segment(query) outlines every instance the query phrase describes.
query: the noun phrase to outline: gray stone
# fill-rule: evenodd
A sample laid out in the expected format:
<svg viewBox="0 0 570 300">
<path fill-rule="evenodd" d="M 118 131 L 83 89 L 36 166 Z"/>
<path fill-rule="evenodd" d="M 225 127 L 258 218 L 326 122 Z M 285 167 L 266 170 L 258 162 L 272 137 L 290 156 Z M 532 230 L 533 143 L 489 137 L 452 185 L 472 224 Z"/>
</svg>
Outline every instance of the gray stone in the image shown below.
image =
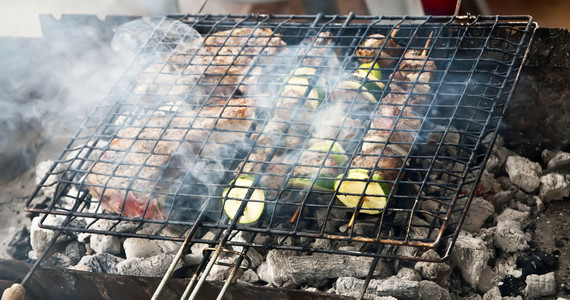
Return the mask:
<svg viewBox="0 0 570 300">
<path fill-rule="evenodd" d="M 491 289 L 483 295 L 483 300 L 502 300 L 501 292 L 500 291 L 498 287 L 495 287 Z"/>
<path fill-rule="evenodd" d="M 114 274 L 118 274 L 117 271 L 117 264 L 123 261 L 125 259 L 106 253 L 102 253 L 98 254 L 85 256 L 80 260 L 76 267 L 83 266 L 87 267 L 90 271 L 94 272 Z"/>
<path fill-rule="evenodd" d="M 458 236 L 454 247 L 450 255 L 451 260 L 460 270 L 464 280 L 473 287 L 477 287 L 482 273 L 485 268 L 490 257 L 489 251 L 484 241 L 479 238 L 474 237 L 470 234 L 462 231 Z"/>
<path fill-rule="evenodd" d="M 398 272 L 396 276 L 401 279 L 406 280 L 417 281 L 421 281 L 421 275 L 415 270 L 411 268 L 404 267 L 399 269 Z"/>
<path fill-rule="evenodd" d="M 506 170 L 512 182 L 520 188 L 529 193 L 533 192 L 539 187 L 540 181 L 539 176 L 542 171 L 539 163 L 533 162 L 526 158 L 521 156 L 511 156 L 507 158 L 506 165 Z"/>
<path fill-rule="evenodd" d="M 570 194 L 570 181 L 562 175 L 557 173 L 552 173 L 545 175 L 540 178 L 540 196 L 544 201 L 549 202 L 553 200 L 561 200 L 565 197 L 568 197 Z"/>
<path fill-rule="evenodd" d="M 425 261 L 420 261 L 415 264 L 414 268 L 424 279 L 433 280 L 439 279 L 440 280 L 446 281 L 451 273 L 451 267 L 445 263 L 437 263 Z M 431 249 L 422 254 L 422 258 L 431 259 L 440 259 L 440 257 L 435 250 Z"/>
<path fill-rule="evenodd" d="M 554 271 L 543 275 L 532 274 L 527 276 L 525 281 L 526 283 L 525 293 L 526 297 L 531 298 L 537 298 L 542 297 L 551 296 L 556 294 L 556 283 Z"/>
<path fill-rule="evenodd" d="M 432 281 L 424 280 L 419 282 L 419 300 L 451 300 L 451 297 L 448 291 L 434 282 Z"/>
<path fill-rule="evenodd" d="M 134 258 L 123 260 L 116 265 L 118 274 L 125 275 L 135 276 L 152 277 L 162 277 L 165 273 L 169 267 L 174 257 L 173 255 L 167 254 L 161 254 L 150 257 L 143 258 L 137 257 Z M 178 262 L 177 268 L 180 268 L 182 266 L 181 262 Z"/>
<path fill-rule="evenodd" d="M 480 197 L 474 197 L 470 205 L 469 211 L 467 213 L 463 225 L 462 229 L 468 232 L 477 232 L 483 225 L 487 218 L 495 212 L 495 208 L 493 204 L 486 200 Z"/>
</svg>

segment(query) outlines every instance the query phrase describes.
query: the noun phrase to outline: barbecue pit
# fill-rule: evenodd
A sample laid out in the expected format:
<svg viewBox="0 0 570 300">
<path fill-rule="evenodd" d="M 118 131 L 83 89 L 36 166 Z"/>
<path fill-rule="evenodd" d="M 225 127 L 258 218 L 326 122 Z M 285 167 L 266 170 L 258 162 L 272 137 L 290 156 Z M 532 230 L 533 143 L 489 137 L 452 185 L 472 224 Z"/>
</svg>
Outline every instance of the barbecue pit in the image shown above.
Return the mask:
<svg viewBox="0 0 570 300">
<path fill-rule="evenodd" d="M 273 33 L 263 36 L 235 34 L 238 38 L 266 40 L 266 45 L 257 50 L 253 63 L 238 83 L 226 84 L 222 79 L 206 88 L 198 96 L 222 98 L 228 108 L 234 106 L 228 100 L 236 98 L 264 98 L 266 94 L 245 94 L 236 87 L 244 85 L 261 86 L 261 81 L 247 82 L 248 77 L 255 77 L 257 70 L 278 69 L 283 61 L 267 59 L 277 47 L 268 42 L 278 37 L 299 54 L 301 67 L 314 67 L 320 75 L 329 73 L 346 74 L 355 70 L 354 55 L 359 45 L 371 34 L 378 33 L 389 36 L 406 51 L 415 49 L 426 53 L 425 65 L 429 58 L 437 67 L 428 83 L 430 91 L 419 95 L 427 98 L 426 103 L 414 104 L 411 100 L 402 105 L 420 112 L 415 118 L 422 124 L 415 129 L 381 128 L 390 131 L 390 136 L 410 133 L 415 137 L 409 142 L 386 142 L 383 157 L 401 159 L 404 163 L 392 169 L 381 170 L 398 172 L 395 180 L 376 180 L 391 187 L 386 195 L 387 205 L 380 214 L 366 215 L 357 207 L 346 207 L 336 200 L 337 192 L 319 191 L 313 184 L 303 189 L 285 186 L 277 188 L 255 187 L 275 195 L 264 200 L 272 206 L 259 220 L 247 225 L 228 218 L 221 206 L 224 200 L 223 189 L 230 188 L 234 168 L 247 160 L 256 145 L 247 143 L 223 158 L 217 173 L 220 182 L 196 181 L 196 173 L 188 172 L 167 184 L 175 190 L 154 189 L 145 192 L 166 197 L 165 218 L 152 218 L 147 212 L 152 203 L 138 216 L 129 216 L 107 212 L 87 189 L 86 177 L 108 148 L 107 144 L 124 128 L 165 129 L 163 125 L 136 122 L 158 116 L 168 124 L 176 123 L 181 105 L 193 109 L 205 109 L 207 105 L 193 98 L 200 84 L 190 87 L 193 91 L 180 91 L 174 81 L 161 82 L 161 78 L 172 75 L 164 71 L 176 64 L 171 58 L 178 54 L 179 46 L 168 39 L 168 31 L 156 31 L 164 37 L 158 44 L 149 44 L 141 50 L 139 58 L 85 122 L 35 192 L 55 186 L 56 196 L 47 208 L 39 208 L 32 197 L 26 204 L 27 210 L 48 216 L 61 215 L 67 219 L 62 225 L 40 224 L 45 228 L 177 241 L 225 246 L 242 246 L 245 253 L 249 247 L 317 252 L 375 257 L 368 280 L 379 258 L 439 261 L 447 258 L 457 237 L 493 144 L 503 113 L 510 99 L 536 26 L 529 17 L 426 17 L 292 16 L 178 16 L 179 20 L 198 30 L 205 39 L 223 31 L 235 32 L 241 28 L 262 29 L 269 28 Z M 268 147 L 270 151 L 259 172 L 252 172 L 255 186 L 261 182 L 267 170 L 276 165 L 273 158 L 282 154 L 307 150 L 313 131 L 303 134 L 288 133 L 292 126 L 315 127 L 311 119 L 286 124 L 277 143 Z M 370 128 L 371 117 L 386 104 L 380 100 L 350 114 L 363 122 L 361 126 L 339 126 L 354 130 L 357 138 L 344 140 L 335 136 L 330 142 L 346 144 L 345 153 L 350 161 L 362 153 L 363 137 Z M 286 244 L 287 237 L 321 239 L 334 241 L 326 248 Z M 256 110 L 268 111 L 247 119 L 254 125 L 270 121 L 272 105 L 254 105 Z M 149 71 L 148 54 L 157 50 L 165 52 L 158 56 L 168 58 Z M 132 224 L 153 229 L 143 234 L 135 230 L 120 232 L 113 230 L 121 225 Z M 190 157 L 189 169 L 209 165 L 208 158 Z M 115 225 L 109 230 L 94 229 L 93 224 L 101 219 L 111 220 Z M 260 129 L 233 130 L 246 137 L 265 134 L 265 126 Z M 361 106 L 362 88 L 355 88 L 357 96 L 345 102 L 351 107 Z M 149 138 L 125 137 L 131 141 L 147 140 L 177 142 L 160 135 Z M 322 47 L 318 41 L 319 33 L 330 33 L 331 46 Z M 236 232 L 250 232 L 250 240 L 238 242 L 231 240 Z M 218 228 L 216 236 L 205 241 L 196 233 Z M 275 76 L 290 79 L 292 68 L 283 67 Z M 289 137 L 301 139 L 300 145 L 291 149 L 284 142 Z M 438 252 L 439 258 L 431 259 L 421 255 L 430 247 Z M 273 243 L 256 243 L 255 235 L 272 236 Z M 342 250 L 336 242 L 355 244 L 358 250 Z M 400 148 L 403 143 L 410 151 L 388 154 L 386 149 Z M 217 95 L 218 87 L 235 87 L 230 94 Z M 296 177 L 292 172 L 275 175 L 287 182 Z M 398 80 L 384 75 L 380 81 L 387 87 Z M 304 59 L 321 60 L 321 65 L 304 65 Z M 401 114 L 394 117 L 395 124 L 411 119 Z M 160 177 L 151 182 L 154 187 L 164 184 L 165 178 Z M 343 78 L 326 75 L 327 80 L 338 84 Z M 329 147 L 323 154 L 331 157 L 339 152 Z M 395 73 L 394 67 L 381 68 L 383 74 Z M 380 99 L 395 92 L 385 88 Z M 322 102 L 326 104 L 333 101 L 329 92 Z M 206 140 L 200 147 L 221 144 Z M 149 90 L 139 93 L 140 84 L 146 84 Z M 142 75 L 151 79 L 141 83 L 141 78 L 129 74 Z M 56 182 L 49 182 L 51 174 L 61 178 Z M 424 84 L 416 79 L 408 83 L 414 86 Z M 206 133 L 211 137 L 219 132 L 214 128 Z M 104 182 L 100 188 L 118 189 Z M 325 49 L 324 54 L 313 55 L 312 51 Z M 283 89 L 282 83 L 264 83 Z M 358 226 L 372 229 L 355 233 Z M 242 202 L 237 212 L 244 211 L 246 202 Z M 396 56 L 397 66 L 406 58 Z M 292 116 L 300 114 L 299 110 L 292 109 Z M 301 164 L 297 158 L 291 169 Z M 308 165 L 322 170 L 324 165 Z M 347 174 L 348 163 L 340 174 Z M 338 228 L 349 223 L 344 232 Z M 141 169 L 143 164 L 130 163 Z M 223 117 L 212 118 L 219 123 Z"/>
</svg>

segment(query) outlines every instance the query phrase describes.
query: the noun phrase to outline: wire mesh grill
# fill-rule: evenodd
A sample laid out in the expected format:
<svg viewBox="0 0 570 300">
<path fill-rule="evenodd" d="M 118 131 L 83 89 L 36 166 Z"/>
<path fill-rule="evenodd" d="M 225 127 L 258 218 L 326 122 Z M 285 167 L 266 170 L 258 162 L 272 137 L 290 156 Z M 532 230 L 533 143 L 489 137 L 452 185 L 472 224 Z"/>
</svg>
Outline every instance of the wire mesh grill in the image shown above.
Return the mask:
<svg viewBox="0 0 570 300">
<path fill-rule="evenodd" d="M 201 43 L 169 40 L 169 26 L 156 31 L 118 82 L 87 119 L 26 204 L 26 210 L 44 215 L 40 226 L 53 229 L 180 241 L 192 233 L 191 243 L 215 243 L 220 236 L 202 237 L 206 231 L 229 228 L 230 215 L 248 198 L 242 223 L 237 224 L 236 231 L 255 234 L 249 239 L 234 237 L 228 244 L 369 256 L 420 259 L 424 249 L 435 248 L 444 259 L 449 253 L 474 196 L 504 111 L 513 91 L 536 26 L 529 17 L 368 17 L 352 16 L 195 15 L 173 17 L 196 29 L 202 36 Z M 49 203 L 41 203 L 37 193 L 56 187 L 56 194 Z M 314 239 L 329 240 L 316 246 Z M 110 220 L 102 227 L 100 219 Z"/>
</svg>

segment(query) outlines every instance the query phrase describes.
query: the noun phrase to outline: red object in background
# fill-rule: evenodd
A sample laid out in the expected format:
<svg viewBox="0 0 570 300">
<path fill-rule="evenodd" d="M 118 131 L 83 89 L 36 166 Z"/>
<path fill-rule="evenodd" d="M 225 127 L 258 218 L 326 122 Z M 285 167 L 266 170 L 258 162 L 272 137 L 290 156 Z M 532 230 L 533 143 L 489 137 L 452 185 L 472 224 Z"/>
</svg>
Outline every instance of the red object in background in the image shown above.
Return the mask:
<svg viewBox="0 0 570 300">
<path fill-rule="evenodd" d="M 428 15 L 453 15 L 455 11 L 456 3 L 457 5 L 457 0 L 421 0 L 425 14 Z"/>
</svg>

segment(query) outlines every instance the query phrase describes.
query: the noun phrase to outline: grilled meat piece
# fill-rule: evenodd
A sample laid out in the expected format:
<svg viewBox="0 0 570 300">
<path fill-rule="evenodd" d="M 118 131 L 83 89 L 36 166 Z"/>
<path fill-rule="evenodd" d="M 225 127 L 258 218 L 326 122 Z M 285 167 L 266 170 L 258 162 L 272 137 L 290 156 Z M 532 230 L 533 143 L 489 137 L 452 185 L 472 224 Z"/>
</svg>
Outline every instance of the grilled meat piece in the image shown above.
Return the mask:
<svg viewBox="0 0 570 300">
<path fill-rule="evenodd" d="M 430 92 L 430 88 L 429 83 L 432 83 L 434 72 L 437 68 L 433 60 L 430 60 L 418 50 L 410 50 L 405 53 L 404 58 L 401 63 L 392 75 L 392 82 L 390 86 L 391 90 L 402 90 L 407 92 L 411 90 L 413 85 L 413 93 L 412 100 L 418 102 L 426 102 L 428 96 L 420 94 L 426 94 Z"/>
<path fill-rule="evenodd" d="M 397 62 L 404 49 L 395 43 L 392 38 L 386 39 L 385 35 L 377 34 L 372 34 L 361 43 L 356 51 L 356 56 L 361 63 L 368 63 L 376 60 L 382 68 L 386 68 L 394 66 Z M 377 55 L 379 59 L 376 59 Z"/>
<path fill-rule="evenodd" d="M 165 217 L 162 211 L 165 199 L 164 193 L 170 188 L 169 180 L 179 175 L 183 168 L 177 165 L 177 156 L 198 155 L 204 156 L 217 150 L 220 143 L 231 144 L 243 139 L 247 130 L 251 127 L 255 111 L 252 100 L 245 98 L 232 98 L 226 103 L 216 102 L 205 108 L 179 112 L 173 116 L 152 116 L 135 122 L 122 128 L 111 141 L 108 147 L 94 164 L 86 178 L 86 185 L 93 197 L 100 200 L 103 207 L 111 213 L 117 213 L 129 217 L 139 217 L 161 219 Z"/>
<path fill-rule="evenodd" d="M 254 61 L 261 63 L 287 46 L 276 33 L 267 28 L 237 28 L 230 30 L 214 33 L 204 40 L 202 47 L 185 49 L 180 47 L 171 55 L 164 56 L 159 63 L 153 64 L 138 76 L 137 80 L 140 84 L 135 88 L 135 92 L 143 94 L 148 93 L 152 94 L 185 95 L 192 88 L 192 94 L 202 101 L 209 97 L 228 97 L 236 91 L 238 85 L 251 68 Z"/>
</svg>

